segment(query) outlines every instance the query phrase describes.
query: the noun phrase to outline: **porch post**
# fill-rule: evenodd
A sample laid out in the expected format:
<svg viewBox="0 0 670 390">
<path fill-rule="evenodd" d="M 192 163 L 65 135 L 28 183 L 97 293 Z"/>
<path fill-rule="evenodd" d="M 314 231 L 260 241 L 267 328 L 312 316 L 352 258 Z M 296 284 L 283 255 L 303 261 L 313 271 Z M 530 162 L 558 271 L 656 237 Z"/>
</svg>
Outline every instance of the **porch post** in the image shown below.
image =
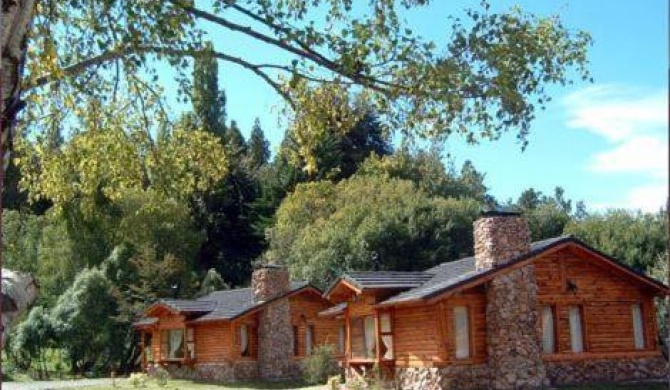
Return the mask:
<svg viewBox="0 0 670 390">
<path fill-rule="evenodd" d="M 185 322 L 183 326 L 182 339 L 183 339 L 182 343 L 182 347 L 184 359 L 184 361 L 188 361 L 189 357 L 188 355 L 187 338 L 187 328 Z"/>
<path fill-rule="evenodd" d="M 351 337 L 350 324 L 349 309 L 345 307 L 344 311 L 345 317 L 345 357 L 344 361 L 346 366 L 348 367 L 348 363 L 351 356 Z"/>
<path fill-rule="evenodd" d="M 141 341 L 140 345 L 141 349 L 141 366 L 142 364 L 141 370 L 144 371 L 146 370 L 146 364 L 145 345 L 145 334 L 144 330 L 141 330 L 140 333 Z"/>
<path fill-rule="evenodd" d="M 376 341 L 375 348 L 375 359 L 378 364 L 381 360 L 381 342 L 380 319 L 380 314 L 378 309 L 374 309 L 375 331 L 375 343 Z"/>
</svg>

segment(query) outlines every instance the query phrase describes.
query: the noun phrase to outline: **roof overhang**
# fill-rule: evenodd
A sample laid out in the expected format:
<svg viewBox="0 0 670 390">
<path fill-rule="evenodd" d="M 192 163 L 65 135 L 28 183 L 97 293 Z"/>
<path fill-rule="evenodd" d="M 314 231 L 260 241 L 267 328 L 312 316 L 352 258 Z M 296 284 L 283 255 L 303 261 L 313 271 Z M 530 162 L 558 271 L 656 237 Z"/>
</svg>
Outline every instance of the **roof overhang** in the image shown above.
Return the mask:
<svg viewBox="0 0 670 390">
<path fill-rule="evenodd" d="M 424 304 L 433 304 L 458 292 L 478 286 L 491 280 L 501 274 L 523 267 L 539 257 L 544 256 L 568 248 L 585 253 L 600 265 L 606 267 L 623 277 L 631 279 L 658 296 L 670 296 L 670 288 L 661 282 L 643 274 L 588 245 L 579 239 L 567 236 L 564 240 L 560 240 L 538 252 L 523 255 L 499 267 L 471 276 L 440 290 L 434 292 L 424 297 L 402 301 L 376 304 L 375 307 L 410 306 Z"/>
</svg>

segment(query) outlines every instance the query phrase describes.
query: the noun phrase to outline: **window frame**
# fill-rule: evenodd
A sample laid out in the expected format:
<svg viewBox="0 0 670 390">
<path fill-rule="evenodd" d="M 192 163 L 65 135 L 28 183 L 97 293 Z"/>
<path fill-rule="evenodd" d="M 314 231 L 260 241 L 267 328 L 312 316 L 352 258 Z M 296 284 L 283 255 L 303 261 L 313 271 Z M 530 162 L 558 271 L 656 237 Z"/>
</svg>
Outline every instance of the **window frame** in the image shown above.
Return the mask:
<svg viewBox="0 0 670 390">
<path fill-rule="evenodd" d="M 635 350 L 643 350 L 647 348 L 646 321 L 645 322 L 644 308 L 642 303 L 635 303 L 631 305 L 631 312 L 633 331 L 633 346 Z M 641 342 L 638 346 L 638 335 L 641 339 Z M 639 318 L 639 326 L 636 325 Z M 640 315 L 636 318 L 636 313 Z M 639 327 L 639 335 L 637 329 Z"/>
<path fill-rule="evenodd" d="M 184 349 L 186 345 L 185 340 L 186 334 L 185 336 L 184 328 L 180 327 L 176 327 L 172 328 L 164 328 L 160 330 L 160 352 L 159 356 L 161 360 L 166 361 L 180 361 L 186 359 Z M 181 339 L 180 347 L 175 351 L 176 353 L 174 357 L 170 356 L 171 344 L 171 334 L 174 332 L 178 332 L 181 334 L 180 341 Z"/>
<path fill-rule="evenodd" d="M 560 337 L 558 330 L 558 311 L 556 305 L 550 304 L 545 304 L 540 306 L 540 321 L 542 328 L 542 354 L 549 355 L 559 353 Z M 549 352 L 544 350 L 544 337 L 545 333 L 544 322 L 544 317 L 543 312 L 545 308 L 549 308 L 552 318 L 552 327 L 551 332 L 553 339 L 553 350 Z"/>
<path fill-rule="evenodd" d="M 569 338 L 570 342 L 570 352 L 574 354 L 579 354 L 587 352 L 587 348 L 584 315 L 584 309 L 582 305 L 573 305 L 575 304 L 567 306 L 568 312 Z M 581 351 L 575 351 L 574 346 L 573 334 L 572 315 L 573 309 L 575 309 L 579 316 L 580 337 L 581 341 Z"/>
<path fill-rule="evenodd" d="M 395 350 L 394 323 L 393 312 L 389 310 L 381 311 L 377 313 L 379 324 L 379 344 L 384 344 L 385 348 L 386 346 L 383 340 L 384 336 L 390 337 L 391 342 L 390 345 L 391 356 L 388 358 L 384 358 L 385 354 L 380 354 L 380 360 L 387 361 L 391 361 L 395 360 Z M 382 316 L 388 316 L 388 322 L 389 328 L 386 332 L 383 328 L 382 321 Z M 380 347 L 380 345 L 376 345 L 376 349 Z"/>
<path fill-rule="evenodd" d="M 460 362 L 472 360 L 474 356 L 474 352 L 472 336 L 472 322 L 471 313 L 472 311 L 469 305 L 454 305 L 452 308 L 452 321 L 453 353 L 452 355 L 455 360 Z M 459 331 L 457 321 L 457 310 L 464 309 L 465 311 L 465 318 L 466 324 L 465 331 L 467 351 L 467 356 L 458 356 L 459 346 L 459 338 L 458 333 Z"/>
<path fill-rule="evenodd" d="M 305 328 L 305 356 L 309 356 L 313 353 L 315 346 L 315 326 L 312 324 L 308 324 Z"/>
</svg>

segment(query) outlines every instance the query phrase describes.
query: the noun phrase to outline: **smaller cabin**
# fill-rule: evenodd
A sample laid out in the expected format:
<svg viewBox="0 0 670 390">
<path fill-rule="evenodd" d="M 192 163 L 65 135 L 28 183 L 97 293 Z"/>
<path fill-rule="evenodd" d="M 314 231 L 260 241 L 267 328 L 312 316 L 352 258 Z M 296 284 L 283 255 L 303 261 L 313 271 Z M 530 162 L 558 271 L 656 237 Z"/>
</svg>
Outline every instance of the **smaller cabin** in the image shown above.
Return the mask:
<svg viewBox="0 0 670 390">
<path fill-rule="evenodd" d="M 251 287 L 213 292 L 205 296 L 192 300 L 163 299 L 152 305 L 144 311 L 142 318 L 132 325 L 140 334 L 142 368 L 154 364 L 159 364 L 169 369 L 175 376 L 224 381 L 246 380 L 257 378 L 282 379 L 296 376 L 300 371 L 298 367 L 301 360 L 319 344 L 336 344 L 338 337 L 338 320 L 321 320 L 317 314 L 331 306 L 318 289 L 304 282 L 289 282 L 286 270 L 280 267 L 265 267 L 255 271 L 256 285 Z M 280 368 L 276 367 L 275 361 L 282 361 Z"/>
</svg>

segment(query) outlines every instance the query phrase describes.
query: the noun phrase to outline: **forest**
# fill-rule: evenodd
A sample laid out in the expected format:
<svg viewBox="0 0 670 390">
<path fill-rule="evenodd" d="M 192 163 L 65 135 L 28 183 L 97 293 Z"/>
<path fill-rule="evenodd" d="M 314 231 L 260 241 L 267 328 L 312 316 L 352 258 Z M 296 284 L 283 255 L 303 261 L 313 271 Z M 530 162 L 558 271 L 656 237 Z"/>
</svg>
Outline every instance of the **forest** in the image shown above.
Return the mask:
<svg viewBox="0 0 670 390">
<path fill-rule="evenodd" d="M 351 1 L 324 1 L 325 24 L 308 23 L 317 2 L 214 1 L 211 9 L 200 9 L 192 1 L 138 2 L 100 1 L 38 3 L 26 53 L 26 106 L 14 138 L 3 191 L 3 267 L 33 274 L 41 286 L 37 303 L 12 330 L 5 350 L 7 373 L 27 373 L 38 378 L 66 374 L 102 375 L 111 371 L 130 372 L 138 366 L 138 343 L 130 325 L 145 307 L 161 298 L 192 298 L 215 290 L 247 286 L 255 263 L 276 262 L 287 265 L 293 278 L 307 280 L 321 289 L 345 270 L 419 270 L 472 254 L 472 224 L 483 208 L 502 207 L 520 209 L 529 221 L 534 241 L 569 233 L 637 269 L 664 279 L 667 227 L 663 209 L 654 214 L 623 210 L 592 211 L 583 201 L 571 199 L 558 182 L 552 193 L 521 187 L 515 199 L 496 199 L 486 184 L 486 174 L 467 161 L 458 167 L 441 146 L 447 136 L 460 136 L 471 142 L 494 141 L 510 130 L 525 148 L 535 114 L 551 100 L 546 85 L 568 85 L 572 78 L 590 80 L 586 56 L 591 40 L 587 33 L 564 27 L 556 17 L 540 18 L 517 9 L 496 14 L 487 5 L 465 11 L 463 19 L 448 18 L 450 43 L 441 52 L 400 23 L 394 1 L 378 0 L 369 14 L 353 17 Z M 219 80 L 219 62 L 238 65 L 264 80 L 287 104 L 282 113 L 288 124 L 265 130 L 257 120 L 252 129 L 241 129 L 227 109 L 224 76 Z M 294 56 L 285 63 L 254 63 L 250 58 L 234 56 L 206 41 L 199 23 L 204 20 L 222 29 L 245 35 Z M 161 90 L 156 65 L 176 68 L 178 91 Z M 172 94 L 189 108 L 175 117 L 164 96 Z M 282 143 L 272 149 L 266 133 L 284 132 Z M 237 24 L 233 14 L 255 23 L 256 29 Z M 408 9 L 425 5 L 425 1 L 397 2 Z"/>
</svg>

